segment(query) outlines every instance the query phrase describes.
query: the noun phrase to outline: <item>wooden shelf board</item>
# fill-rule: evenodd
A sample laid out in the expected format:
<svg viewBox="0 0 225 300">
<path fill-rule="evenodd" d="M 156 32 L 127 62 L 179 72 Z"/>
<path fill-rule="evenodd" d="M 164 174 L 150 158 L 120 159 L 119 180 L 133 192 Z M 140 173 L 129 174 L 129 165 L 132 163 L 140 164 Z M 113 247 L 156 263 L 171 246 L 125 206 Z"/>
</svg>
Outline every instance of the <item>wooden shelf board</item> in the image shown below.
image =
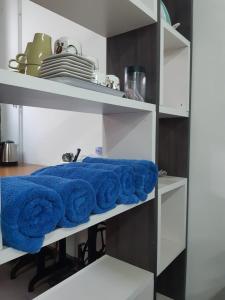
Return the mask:
<svg viewBox="0 0 225 300">
<path fill-rule="evenodd" d="M 187 184 L 187 180 L 186 178 L 178 177 L 168 176 L 164 176 L 166 177 L 159 177 L 158 188 L 159 194 L 162 195 L 166 193 L 176 189 Z"/>
<path fill-rule="evenodd" d="M 187 110 L 183 109 L 176 108 L 164 106 L 161 105 L 159 108 L 159 117 L 162 118 L 166 118 L 183 117 L 187 117 L 185 118 L 189 117 L 189 112 Z"/>
<path fill-rule="evenodd" d="M 127 211 L 154 199 L 155 195 L 155 192 L 150 193 L 147 201 L 143 202 L 139 202 L 138 204 L 128 205 L 119 205 L 115 208 L 114 209 L 102 214 L 96 215 L 92 215 L 90 218 L 89 222 L 83 224 L 72 228 L 66 229 L 68 228 L 60 228 L 46 235 L 43 245 L 44 246 L 46 246 L 64 238 L 65 238 L 82 231 L 92 226 L 111 218 L 122 213 Z M 9 247 L 2 247 L 4 248 L 0 250 L 0 265 L 26 254 L 25 252 L 18 251 Z"/>
<path fill-rule="evenodd" d="M 99 0 L 95 1 L 83 0 L 63 0 L 65 1 L 57 0 L 31 0 L 34 2 L 80 25 L 105 37 L 109 37 L 130 31 L 156 22 L 157 16 L 157 6 L 155 0 L 148 0 L 151 6 L 147 6 L 143 0 L 122 0 L 124 1 L 116 0 Z"/>
<path fill-rule="evenodd" d="M 83 89 L 64 84 L 13 72 L 5 70 L 0 70 L 0 87 L 1 103 L 48 108 L 98 114 L 130 113 L 139 112 L 151 112 L 155 111 L 155 105 L 149 103 L 145 103 L 133 100 L 130 100 L 119 97 L 93 91 Z"/>
<path fill-rule="evenodd" d="M 170 50 L 183 48 L 188 47 L 190 47 L 190 43 L 186 38 L 170 25 L 164 21 L 162 19 L 162 27 L 164 31 L 164 49 L 165 51 Z"/>
<path fill-rule="evenodd" d="M 153 299 L 154 275 L 149 272 L 109 256 L 106 255 L 74 275 L 59 284 L 46 292 L 35 299 L 38 300 L 47 300 L 53 299 L 58 300 L 65 299 L 70 300 L 74 299 L 75 294 L 77 299 L 108 300 L 133 300 L 141 298 L 141 299 L 145 299 L 142 294 L 144 290 L 146 295 L 148 295 L 149 299 Z"/>
<path fill-rule="evenodd" d="M 28 175 L 37 170 L 43 167 L 43 166 L 32 164 L 20 164 L 17 166 L 9 166 L 11 167 L 4 166 L 0 167 L 0 177 L 9 176 L 19 176 Z"/>
<path fill-rule="evenodd" d="M 158 266 L 157 275 L 160 275 L 176 258 L 185 250 L 185 246 L 183 244 L 176 241 L 173 241 L 168 239 L 162 238 L 161 241 L 161 248 L 159 262 L 160 262 Z"/>
</svg>

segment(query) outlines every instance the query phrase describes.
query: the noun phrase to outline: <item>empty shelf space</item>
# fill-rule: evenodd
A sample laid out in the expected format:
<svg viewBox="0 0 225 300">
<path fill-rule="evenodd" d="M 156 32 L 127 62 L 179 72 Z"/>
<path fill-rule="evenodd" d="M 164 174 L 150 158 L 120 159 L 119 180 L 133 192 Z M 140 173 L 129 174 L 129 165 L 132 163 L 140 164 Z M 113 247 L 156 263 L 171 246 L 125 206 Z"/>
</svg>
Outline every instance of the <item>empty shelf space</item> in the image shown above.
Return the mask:
<svg viewBox="0 0 225 300">
<path fill-rule="evenodd" d="M 156 298 L 156 300 L 173 300 L 173 299 L 163 295 L 159 293 L 157 293 Z"/>
<path fill-rule="evenodd" d="M 178 188 L 182 186 L 185 186 L 187 182 L 187 180 L 186 178 L 178 177 L 166 176 L 164 177 L 159 177 L 158 190 L 159 188 L 159 194 L 163 194 Z"/>
<path fill-rule="evenodd" d="M 31 0 L 34 2 L 58 14 L 95 32 L 105 37 L 109 37 L 154 23 L 157 19 L 157 0 L 122 0 L 124 1 L 116 0 L 99 0 L 94 2 L 87 0 L 67 0 L 63 1 L 57 0 Z"/>
<path fill-rule="evenodd" d="M 149 272 L 126 263 L 106 255 L 100 259 L 74 275 L 59 284 L 41 295 L 34 299 L 39 300 L 52 299 L 59 300 L 64 299 L 71 300 L 75 298 L 81 300 L 86 300 L 90 299 L 95 300 L 144 300 L 146 299 L 153 300 L 154 278 L 153 274 Z"/>
<path fill-rule="evenodd" d="M 185 246 L 183 243 L 179 243 L 179 242 L 166 239 L 161 239 L 160 263 L 160 265 L 158 269 L 158 275 L 160 274 L 185 250 Z"/>
<path fill-rule="evenodd" d="M 64 238 L 65 238 L 82 231 L 90 227 L 113 217 L 134 208 L 147 202 L 152 200 L 155 196 L 154 192 L 150 193 L 148 198 L 149 199 L 144 202 L 139 202 L 138 204 L 128 205 L 119 205 L 115 208 L 105 213 L 97 215 L 92 215 L 90 218 L 89 222 L 83 224 L 72 228 L 60 228 L 46 235 L 43 245 L 44 246 L 46 246 Z M 26 254 L 25 252 L 18 251 L 12 248 L 8 247 L 2 247 L 4 248 L 0 250 L 0 265 Z"/>
<path fill-rule="evenodd" d="M 0 70 L 0 85 L 1 103 L 28 106 L 48 108 L 66 110 L 89 113 L 100 114 L 127 113 L 130 112 L 151 112 L 155 111 L 155 105 L 132 100 L 130 100 L 119 97 L 84 89 L 44 79 L 34 77 L 4 70 Z"/>
<path fill-rule="evenodd" d="M 186 110 L 181 108 L 182 109 L 170 107 L 160 106 L 159 109 L 159 117 L 162 118 L 166 118 L 183 117 L 189 117 L 189 111 Z"/>
<path fill-rule="evenodd" d="M 167 23 L 163 21 L 162 20 L 162 25 L 164 32 L 164 46 L 165 50 L 177 49 L 186 47 L 190 47 L 190 43 L 186 38 L 170 25 Z"/>
</svg>

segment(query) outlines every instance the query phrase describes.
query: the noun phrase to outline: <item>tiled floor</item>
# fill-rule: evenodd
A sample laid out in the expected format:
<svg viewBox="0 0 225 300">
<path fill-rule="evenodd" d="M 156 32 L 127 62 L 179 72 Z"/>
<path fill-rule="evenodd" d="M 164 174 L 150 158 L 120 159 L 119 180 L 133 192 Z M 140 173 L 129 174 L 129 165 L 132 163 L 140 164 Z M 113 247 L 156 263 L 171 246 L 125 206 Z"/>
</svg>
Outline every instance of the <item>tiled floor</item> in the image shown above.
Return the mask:
<svg viewBox="0 0 225 300">
<path fill-rule="evenodd" d="M 0 266 L 0 300 L 29 300 L 34 298 L 38 295 L 45 291 L 49 287 L 45 284 L 35 290 L 35 293 L 28 293 L 27 288 L 29 280 L 35 275 L 35 270 L 33 269 L 30 270 L 25 272 L 19 276 L 18 277 L 18 278 L 14 280 L 10 280 L 9 276 L 11 268 L 12 268 L 12 264 L 9 263 L 2 266 Z"/>
</svg>

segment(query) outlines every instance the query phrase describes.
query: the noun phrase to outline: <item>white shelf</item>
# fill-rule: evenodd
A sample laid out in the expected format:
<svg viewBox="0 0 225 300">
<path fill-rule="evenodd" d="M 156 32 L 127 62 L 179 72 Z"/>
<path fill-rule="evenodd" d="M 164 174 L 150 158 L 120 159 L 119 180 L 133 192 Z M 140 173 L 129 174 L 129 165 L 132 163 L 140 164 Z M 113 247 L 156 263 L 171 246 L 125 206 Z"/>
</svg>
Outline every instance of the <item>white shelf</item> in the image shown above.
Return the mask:
<svg viewBox="0 0 225 300">
<path fill-rule="evenodd" d="M 164 21 L 162 19 L 162 26 L 164 30 L 164 49 L 167 50 L 179 49 L 181 48 L 190 47 L 190 42 L 181 34 L 170 25 Z"/>
<path fill-rule="evenodd" d="M 132 100 L 130 100 L 119 97 L 93 91 L 83 89 L 60 83 L 17 73 L 5 70 L 0 70 L 0 103 L 48 108 L 75 111 L 80 112 L 100 114 L 129 113 L 127 112 L 151 112 L 155 111 L 155 105 Z"/>
<path fill-rule="evenodd" d="M 99 34 L 105 37 L 108 37 L 127 32 L 156 22 L 157 18 L 157 0 L 99 0 L 95 1 L 85 0 L 63 0 L 65 1 L 57 0 L 31 0 L 34 2 L 54 12 Z"/>
<path fill-rule="evenodd" d="M 157 275 L 161 274 L 178 255 L 185 249 L 186 245 L 186 223 L 187 201 L 187 178 L 173 177 L 168 176 L 159 178 L 159 182 L 158 186 L 159 190 L 158 195 L 158 250 Z"/>
<path fill-rule="evenodd" d="M 161 195 L 176 189 L 187 184 L 187 180 L 186 178 L 178 177 L 168 176 L 164 176 L 166 177 L 159 177 L 158 187 L 159 191 L 160 196 Z"/>
<path fill-rule="evenodd" d="M 163 295 L 159 293 L 157 293 L 156 298 L 156 300 L 173 300 L 173 299 Z"/>
<path fill-rule="evenodd" d="M 165 22 L 162 21 L 161 28 L 161 39 L 160 62 L 160 107 L 162 117 L 167 117 L 173 115 L 184 117 L 188 117 L 189 106 L 190 84 L 190 42 L 185 38 L 176 30 L 171 26 Z"/>
<path fill-rule="evenodd" d="M 46 235 L 43 245 L 44 246 L 46 246 L 64 238 L 65 238 L 82 231 L 90 227 L 99 223 L 107 220 L 115 216 L 127 211 L 144 203 L 151 200 L 155 198 L 155 192 L 150 193 L 147 201 L 143 202 L 139 202 L 138 204 L 128 205 L 119 205 L 114 209 L 102 214 L 96 215 L 91 216 L 89 222 L 83 224 L 72 228 L 66 229 L 68 228 L 61 228 L 54 231 Z M 0 252 L 0 265 L 26 254 L 25 252 L 22 252 L 9 247 L 3 247 L 3 248 Z"/>
<path fill-rule="evenodd" d="M 154 274 L 126 263 L 106 255 L 87 267 L 36 298 L 36 300 L 46 300 L 50 299 L 59 300 L 65 299 L 70 300 L 74 299 L 85 300 L 128 300 L 147 300 L 145 299 L 153 300 L 154 278 Z"/>
<path fill-rule="evenodd" d="M 159 117 L 161 118 L 165 118 L 182 117 L 189 117 L 189 111 L 186 110 L 181 108 L 180 109 L 171 107 L 160 106 L 159 109 L 159 113 L 160 113 Z"/>
</svg>

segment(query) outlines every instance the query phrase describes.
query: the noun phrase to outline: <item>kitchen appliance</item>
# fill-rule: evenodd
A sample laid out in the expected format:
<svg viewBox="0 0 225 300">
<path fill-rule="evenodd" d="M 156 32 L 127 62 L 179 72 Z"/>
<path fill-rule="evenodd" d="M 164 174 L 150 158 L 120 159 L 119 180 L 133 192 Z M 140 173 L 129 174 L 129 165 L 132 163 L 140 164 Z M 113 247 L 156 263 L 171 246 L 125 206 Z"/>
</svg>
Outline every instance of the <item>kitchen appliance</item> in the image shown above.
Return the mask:
<svg viewBox="0 0 225 300">
<path fill-rule="evenodd" d="M 0 143 L 0 164 L 3 165 L 9 166 L 12 165 L 17 165 L 18 163 L 17 145 L 12 141 L 6 141 Z"/>
</svg>

